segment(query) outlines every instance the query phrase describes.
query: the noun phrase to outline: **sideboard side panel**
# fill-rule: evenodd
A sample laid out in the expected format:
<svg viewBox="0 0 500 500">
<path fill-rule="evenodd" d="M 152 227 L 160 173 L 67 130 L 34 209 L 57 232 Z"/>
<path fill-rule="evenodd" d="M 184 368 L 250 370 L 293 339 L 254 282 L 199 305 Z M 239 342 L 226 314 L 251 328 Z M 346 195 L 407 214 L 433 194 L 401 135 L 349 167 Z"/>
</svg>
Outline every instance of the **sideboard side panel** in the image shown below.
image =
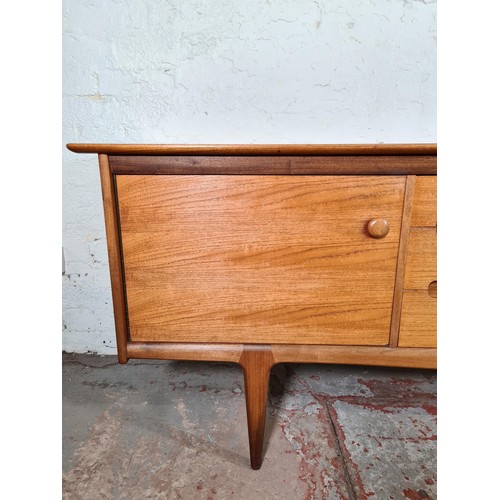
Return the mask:
<svg viewBox="0 0 500 500">
<path fill-rule="evenodd" d="M 109 166 L 108 156 L 100 153 L 99 158 L 99 162 L 106 232 L 111 283 L 118 356 L 119 363 L 125 363 L 128 361 L 127 354 L 127 348 L 128 332 L 124 282 L 121 251 L 121 242 L 119 224 L 119 216 L 118 211 L 114 177 Z"/>
</svg>

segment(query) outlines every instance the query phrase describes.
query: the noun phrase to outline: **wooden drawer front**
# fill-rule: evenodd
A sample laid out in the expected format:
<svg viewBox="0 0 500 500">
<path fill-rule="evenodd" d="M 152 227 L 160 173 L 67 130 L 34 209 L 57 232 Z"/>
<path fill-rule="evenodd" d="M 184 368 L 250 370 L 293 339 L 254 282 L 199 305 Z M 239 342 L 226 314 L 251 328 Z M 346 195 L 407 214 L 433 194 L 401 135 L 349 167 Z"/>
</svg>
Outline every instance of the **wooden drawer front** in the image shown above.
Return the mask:
<svg viewBox="0 0 500 500">
<path fill-rule="evenodd" d="M 384 345 L 388 343 L 405 182 L 405 176 L 235 176 L 117 175 L 116 179 L 122 240 L 130 337 L 132 341 L 330 344 Z M 366 225 L 371 218 L 386 218 L 391 228 L 386 238 L 376 240 L 367 234 Z"/>
<path fill-rule="evenodd" d="M 411 226 L 437 226 L 437 176 L 416 176 L 411 222 Z"/>
<path fill-rule="evenodd" d="M 413 289 L 426 290 L 431 282 L 437 280 L 437 267 L 436 263 L 437 243 L 437 237 L 436 228 L 412 228 L 409 233 L 408 250 L 404 284 L 404 289 L 409 290 Z"/>
<path fill-rule="evenodd" d="M 430 296 L 427 290 L 419 290 L 417 291 L 405 291 L 403 295 L 403 299 L 401 320 L 399 338 L 399 347 L 437 347 L 437 299 Z"/>
</svg>

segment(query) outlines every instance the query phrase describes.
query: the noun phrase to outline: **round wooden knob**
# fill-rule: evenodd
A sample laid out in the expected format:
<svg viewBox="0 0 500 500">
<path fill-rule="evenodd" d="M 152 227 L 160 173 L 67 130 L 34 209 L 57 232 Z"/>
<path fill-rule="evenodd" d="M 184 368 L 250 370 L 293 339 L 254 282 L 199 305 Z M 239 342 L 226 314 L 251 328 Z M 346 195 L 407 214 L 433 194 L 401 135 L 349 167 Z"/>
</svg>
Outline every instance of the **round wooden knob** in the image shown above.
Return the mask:
<svg viewBox="0 0 500 500">
<path fill-rule="evenodd" d="M 383 219 L 373 219 L 368 222 L 367 226 L 367 230 L 370 236 L 377 239 L 384 238 L 388 234 L 389 230 L 389 224 L 387 220 Z"/>
</svg>

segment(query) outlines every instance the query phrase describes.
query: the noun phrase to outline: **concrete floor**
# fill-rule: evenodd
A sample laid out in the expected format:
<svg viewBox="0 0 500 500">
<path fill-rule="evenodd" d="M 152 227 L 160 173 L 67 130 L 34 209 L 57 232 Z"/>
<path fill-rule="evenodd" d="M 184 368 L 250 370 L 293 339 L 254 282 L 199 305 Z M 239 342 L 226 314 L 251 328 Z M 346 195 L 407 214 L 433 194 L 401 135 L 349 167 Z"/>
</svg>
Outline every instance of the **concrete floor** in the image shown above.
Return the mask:
<svg viewBox="0 0 500 500">
<path fill-rule="evenodd" d="M 248 450 L 243 376 L 238 366 L 224 363 L 131 361 L 126 365 L 117 365 L 115 357 L 63 354 L 63 499 L 70 499 L 287 499 L 436 499 L 436 371 L 321 365 L 278 365 L 272 369 L 263 466 L 258 472 L 250 468 Z"/>
</svg>

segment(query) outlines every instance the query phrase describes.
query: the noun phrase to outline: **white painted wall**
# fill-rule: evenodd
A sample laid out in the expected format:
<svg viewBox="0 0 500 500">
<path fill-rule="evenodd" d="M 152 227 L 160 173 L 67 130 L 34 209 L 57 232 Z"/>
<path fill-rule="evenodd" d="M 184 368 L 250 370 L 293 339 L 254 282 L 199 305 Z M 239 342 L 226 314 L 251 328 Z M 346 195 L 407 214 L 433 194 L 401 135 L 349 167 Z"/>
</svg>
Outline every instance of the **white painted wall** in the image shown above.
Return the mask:
<svg viewBox="0 0 500 500">
<path fill-rule="evenodd" d="M 425 0 L 276 0 L 218 1 L 198 0 L 63 0 L 63 142 L 176 143 L 322 143 L 436 142 L 436 4 Z M 66 272 L 63 276 L 63 349 L 72 352 L 114 353 L 115 345 L 111 295 L 97 158 L 93 155 L 77 155 L 63 149 L 63 238 Z"/>
</svg>

